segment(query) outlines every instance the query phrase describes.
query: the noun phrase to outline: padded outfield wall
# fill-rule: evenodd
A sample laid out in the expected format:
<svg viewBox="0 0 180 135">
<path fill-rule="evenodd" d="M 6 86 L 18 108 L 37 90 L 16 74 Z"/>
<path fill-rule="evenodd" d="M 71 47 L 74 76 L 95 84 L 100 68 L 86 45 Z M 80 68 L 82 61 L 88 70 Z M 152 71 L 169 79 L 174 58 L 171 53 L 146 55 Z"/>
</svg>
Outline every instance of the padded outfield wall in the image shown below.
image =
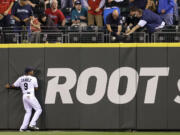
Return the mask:
<svg viewBox="0 0 180 135">
<path fill-rule="evenodd" d="M 22 44 L 18 45 L 8 44 L 1 44 L 0 49 L 0 129 L 19 129 L 25 112 L 23 108 L 21 91 L 15 90 L 7 90 L 3 87 L 7 82 L 12 83 L 22 74 L 26 66 L 31 66 L 35 67 L 40 89 L 35 93 L 43 108 L 43 113 L 38 123 L 41 129 L 98 129 L 102 130 L 107 129 L 112 129 L 163 130 L 180 130 L 180 43 L 172 44 L 168 43 L 142 44 L 133 44 Z"/>
</svg>

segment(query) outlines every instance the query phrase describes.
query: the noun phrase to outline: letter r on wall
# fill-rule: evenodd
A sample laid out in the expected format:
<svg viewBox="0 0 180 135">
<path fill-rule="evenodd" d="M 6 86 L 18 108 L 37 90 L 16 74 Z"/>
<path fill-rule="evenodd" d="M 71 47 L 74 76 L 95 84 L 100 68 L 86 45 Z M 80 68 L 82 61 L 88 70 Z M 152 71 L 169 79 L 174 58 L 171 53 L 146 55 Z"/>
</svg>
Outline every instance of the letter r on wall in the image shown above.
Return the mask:
<svg viewBox="0 0 180 135">
<path fill-rule="evenodd" d="M 45 100 L 45 104 L 55 104 L 56 98 L 56 94 L 59 93 L 63 104 L 73 104 L 73 101 L 71 96 L 70 91 L 74 86 L 76 83 L 77 78 L 76 74 L 72 69 L 68 68 L 49 68 L 47 74 L 48 77 L 54 77 L 54 78 L 48 81 L 46 96 Z M 66 82 L 62 84 L 58 84 L 59 80 L 59 77 L 64 77 L 66 78 Z"/>
</svg>

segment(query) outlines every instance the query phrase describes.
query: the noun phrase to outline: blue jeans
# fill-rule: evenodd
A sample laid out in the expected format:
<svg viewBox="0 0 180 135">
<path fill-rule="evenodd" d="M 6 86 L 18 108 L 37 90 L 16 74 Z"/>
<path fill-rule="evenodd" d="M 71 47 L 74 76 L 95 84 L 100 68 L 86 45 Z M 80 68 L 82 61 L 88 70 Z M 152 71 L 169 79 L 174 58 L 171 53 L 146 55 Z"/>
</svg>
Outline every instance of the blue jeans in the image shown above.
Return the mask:
<svg viewBox="0 0 180 135">
<path fill-rule="evenodd" d="M 178 7 L 177 3 L 175 3 L 174 10 L 174 15 L 176 18 L 176 20 L 179 20 L 179 14 Z"/>
<path fill-rule="evenodd" d="M 165 21 L 166 25 L 171 26 L 169 25 L 173 25 L 173 20 L 174 22 L 173 18 L 173 14 L 163 14 L 159 15 L 161 16 L 164 21 Z"/>
</svg>

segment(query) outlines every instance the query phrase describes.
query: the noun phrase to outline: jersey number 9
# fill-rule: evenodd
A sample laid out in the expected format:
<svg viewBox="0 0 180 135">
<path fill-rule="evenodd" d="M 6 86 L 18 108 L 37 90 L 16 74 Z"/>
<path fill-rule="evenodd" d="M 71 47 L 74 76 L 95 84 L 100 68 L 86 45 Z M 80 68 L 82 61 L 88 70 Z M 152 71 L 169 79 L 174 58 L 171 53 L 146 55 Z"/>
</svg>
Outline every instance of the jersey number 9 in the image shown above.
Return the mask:
<svg viewBox="0 0 180 135">
<path fill-rule="evenodd" d="M 24 89 L 27 90 L 28 88 L 28 83 L 24 83 Z"/>
</svg>

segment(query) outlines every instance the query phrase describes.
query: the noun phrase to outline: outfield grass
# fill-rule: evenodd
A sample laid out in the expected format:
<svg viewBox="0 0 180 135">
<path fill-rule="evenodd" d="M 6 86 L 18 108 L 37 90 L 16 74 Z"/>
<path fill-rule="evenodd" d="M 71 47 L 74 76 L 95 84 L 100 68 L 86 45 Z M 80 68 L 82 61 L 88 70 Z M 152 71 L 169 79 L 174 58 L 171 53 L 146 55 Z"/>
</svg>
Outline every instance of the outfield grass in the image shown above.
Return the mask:
<svg viewBox="0 0 180 135">
<path fill-rule="evenodd" d="M 70 132 L 54 131 L 48 131 L 46 132 L 0 132 L 0 135 L 180 135 L 180 132 Z"/>
</svg>

